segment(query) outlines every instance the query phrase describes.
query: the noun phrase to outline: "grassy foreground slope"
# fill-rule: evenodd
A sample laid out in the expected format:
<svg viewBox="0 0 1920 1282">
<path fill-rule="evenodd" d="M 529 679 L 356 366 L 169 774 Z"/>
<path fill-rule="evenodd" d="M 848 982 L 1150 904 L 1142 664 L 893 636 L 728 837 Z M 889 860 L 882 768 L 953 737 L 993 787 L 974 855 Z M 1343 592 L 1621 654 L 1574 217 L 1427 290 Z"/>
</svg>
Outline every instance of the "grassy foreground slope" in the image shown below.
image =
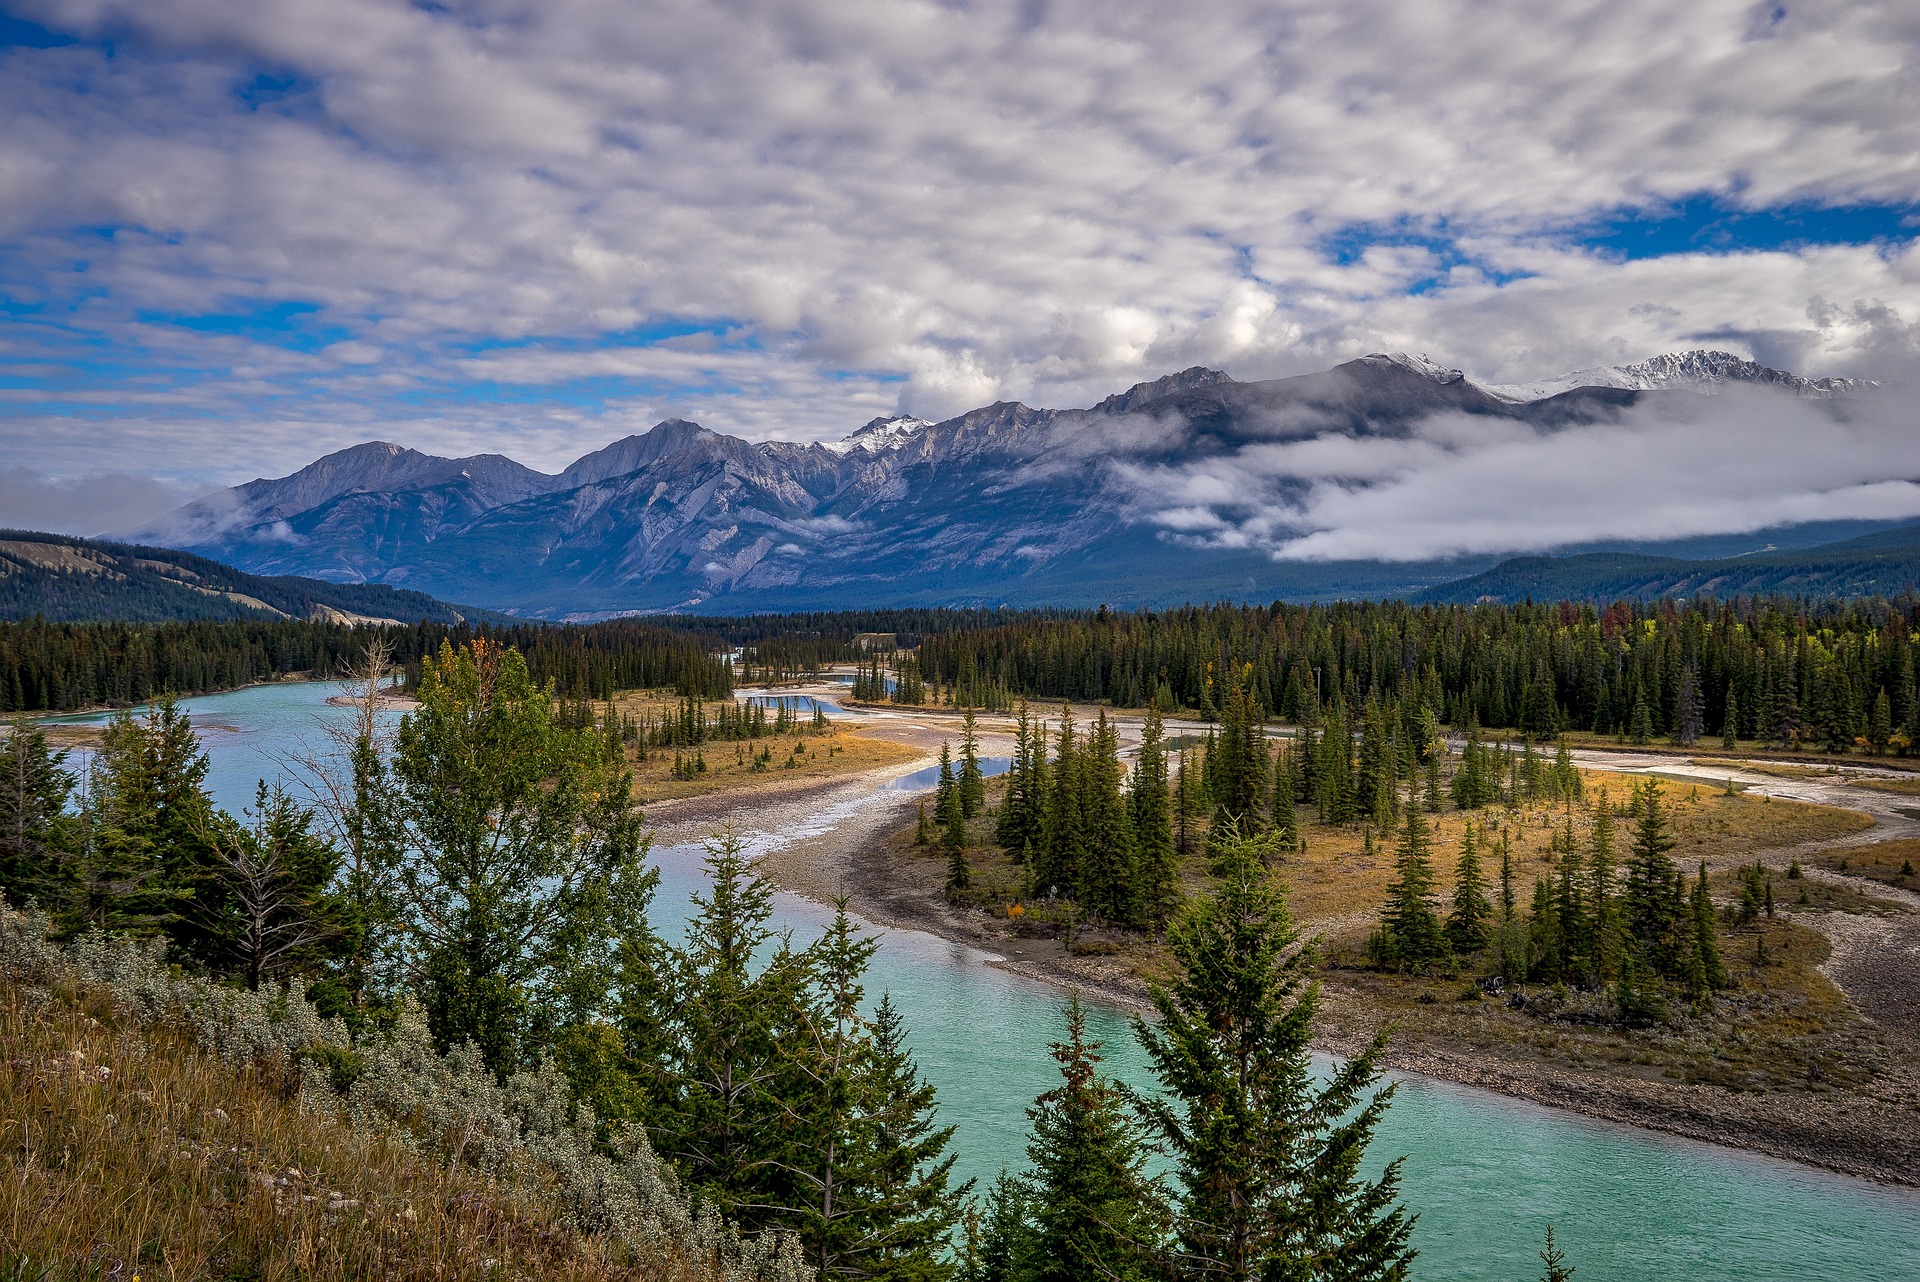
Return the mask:
<svg viewBox="0 0 1920 1282">
<path fill-rule="evenodd" d="M 689 1205 L 643 1139 L 619 1135 L 597 1146 L 590 1110 L 570 1110 L 549 1069 L 500 1084 L 474 1056 L 434 1051 L 417 1007 L 403 1007 L 393 1029 L 350 1038 L 337 1022 L 320 1019 L 298 985 L 254 992 L 180 975 L 153 944 L 87 935 L 63 947 L 48 940 L 46 919 L 0 906 L 0 1238 L 0 1279 L 470 1279 L 512 1277 L 692 1282 L 803 1282 L 810 1277 L 783 1238 L 744 1239 L 717 1218 Z"/>
</svg>

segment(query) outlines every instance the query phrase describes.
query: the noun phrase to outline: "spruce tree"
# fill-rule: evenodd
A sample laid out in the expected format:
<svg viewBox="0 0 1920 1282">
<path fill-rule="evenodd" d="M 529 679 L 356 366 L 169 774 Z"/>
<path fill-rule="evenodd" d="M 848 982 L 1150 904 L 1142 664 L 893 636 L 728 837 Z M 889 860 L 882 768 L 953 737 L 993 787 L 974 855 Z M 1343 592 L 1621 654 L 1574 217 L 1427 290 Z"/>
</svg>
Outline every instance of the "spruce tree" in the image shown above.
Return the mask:
<svg viewBox="0 0 1920 1282">
<path fill-rule="evenodd" d="M 1587 864 L 1589 887 L 1587 898 L 1590 925 L 1589 966 L 1595 978 L 1602 981 L 1613 979 L 1618 971 L 1621 934 L 1620 912 L 1614 887 L 1615 867 L 1614 835 L 1611 802 L 1606 790 L 1602 789 L 1594 805 L 1588 839 L 1589 849 Z"/>
<path fill-rule="evenodd" d="M 1378 1181 L 1363 1180 L 1357 1169 L 1391 1098 L 1392 1087 L 1367 1095 L 1378 1079 L 1384 1039 L 1336 1067 L 1324 1083 L 1315 1080 L 1310 1047 L 1320 996 L 1312 947 L 1301 947 L 1281 893 L 1275 890 L 1252 842 L 1242 842 L 1229 852 L 1218 892 L 1188 909 L 1168 934 L 1179 978 L 1150 990 L 1158 1021 L 1134 1020 L 1134 1033 L 1153 1063 L 1163 1091 L 1142 1101 L 1142 1111 L 1171 1158 L 1180 1190 L 1174 1213 L 1175 1248 L 1167 1271 L 1176 1278 L 1398 1279 L 1407 1275 L 1412 1221 L 1395 1201 L 1401 1162 L 1393 1161 Z"/>
<path fill-rule="evenodd" d="M 952 814 L 959 813 L 964 819 L 964 809 L 961 803 L 957 780 L 954 771 L 950 743 L 943 739 L 940 754 L 935 793 L 934 815 L 936 824 L 944 828 L 950 824 Z"/>
<path fill-rule="evenodd" d="M 973 1253 L 972 1275 L 960 1282 L 1024 1282 L 1032 1276 L 1031 1266 L 1034 1256 L 1034 1230 L 1030 1218 L 1031 1204 L 1027 1184 L 1003 1167 L 989 1189 L 978 1215 L 978 1243 Z"/>
<path fill-rule="evenodd" d="M 947 866 L 946 889 L 949 894 L 964 892 L 972 887 L 971 870 L 966 851 L 966 834 L 964 821 L 960 819 L 958 806 L 950 807 L 950 822 L 942 831 L 942 843 L 947 855 Z"/>
<path fill-rule="evenodd" d="M 938 1126 L 935 1088 L 921 1077 L 906 1041 L 903 1023 L 888 994 L 884 994 L 873 1016 L 858 1083 L 859 1119 L 874 1156 L 863 1195 L 867 1233 L 854 1274 L 887 1282 L 940 1282 L 947 1274 L 940 1255 L 963 1203 L 970 1197 L 974 1182 L 951 1185 L 951 1170 L 956 1158 L 948 1152 L 955 1128 Z"/>
<path fill-rule="evenodd" d="M 1067 1011 L 1067 1040 L 1053 1044 L 1050 1051 L 1062 1074 L 1062 1084 L 1040 1096 L 1028 1111 L 1032 1128 L 1027 1150 L 1031 1168 L 1026 1180 L 1033 1233 L 1024 1276 L 1035 1282 L 1081 1282 L 1093 1278 L 1140 1282 L 1154 1278 L 1166 1222 L 1164 1194 L 1147 1173 L 1148 1149 L 1142 1128 L 1132 1115 L 1130 1093 L 1098 1072 L 1100 1044 L 1086 1038 L 1084 1011 L 1076 993 Z"/>
<path fill-rule="evenodd" d="M 1082 849 L 1078 861 L 1080 876 L 1072 891 L 1081 908 L 1115 922 L 1135 926 L 1146 924 L 1136 866 L 1136 846 L 1128 800 L 1120 790 L 1124 772 L 1119 760 L 1119 730 L 1102 709 L 1089 733 L 1083 758 Z"/>
<path fill-rule="evenodd" d="M 1299 839 L 1295 792 L 1297 777 L 1294 759 L 1295 748 L 1282 747 L 1277 758 L 1270 807 L 1270 816 L 1273 829 L 1281 843 L 1291 848 Z"/>
<path fill-rule="evenodd" d="M 1729 683 L 1726 695 L 1722 734 L 1722 747 L 1730 751 L 1736 748 L 1739 723 L 1739 709 L 1733 685 Z"/>
<path fill-rule="evenodd" d="M 1460 858 L 1457 865 L 1451 912 L 1446 923 L 1446 934 L 1453 951 L 1464 956 L 1471 956 L 1487 948 L 1493 940 L 1494 911 L 1485 894 L 1485 881 L 1480 864 L 1474 827 L 1470 821 L 1465 830 Z"/>
<path fill-rule="evenodd" d="M 23 720 L 16 720 L 0 750 L 0 894 L 15 909 L 33 901 L 55 918 L 62 916 L 72 891 L 72 863 L 75 822 L 66 811 L 77 780 L 65 767 L 67 751 L 50 749 L 44 731 Z"/>
<path fill-rule="evenodd" d="M 979 759 L 977 725 L 975 711 L 969 706 L 964 715 L 960 763 L 957 785 L 963 818 L 971 819 L 982 811 L 985 804 L 985 779 Z"/>
<path fill-rule="evenodd" d="M 1377 962 L 1406 969 L 1423 970 L 1445 957 L 1447 946 L 1442 924 L 1431 902 L 1434 880 L 1431 858 L 1431 839 L 1425 816 L 1418 806 L 1409 806 L 1396 848 L 1394 881 L 1388 888 L 1388 897 L 1372 948 Z"/>
<path fill-rule="evenodd" d="M 1179 896 L 1177 856 L 1162 723 L 1157 708 L 1148 708 L 1132 775 L 1130 798 L 1138 889 L 1137 899 L 1143 924 L 1157 925 L 1167 919 Z"/>
<path fill-rule="evenodd" d="M 1086 774 L 1076 728 L 1069 709 L 1064 706 L 1032 876 L 1035 889 L 1072 895 L 1081 881 L 1081 860 L 1085 847 L 1085 808 Z"/>
<path fill-rule="evenodd" d="M 1660 976 L 1673 977 L 1683 956 L 1679 928 L 1682 913 L 1675 887 L 1679 874 L 1670 855 L 1676 844 L 1669 832 L 1657 781 L 1649 780 L 1638 792 L 1636 821 L 1630 851 L 1623 905 L 1626 930 L 1648 968 Z"/>
<path fill-rule="evenodd" d="M 595 724 L 571 730 L 559 722 L 552 684 L 535 685 L 520 651 L 478 638 L 460 651 L 444 642 L 438 656 L 423 663 L 416 708 L 399 723 L 389 778 L 391 813 L 403 821 L 398 893 L 407 981 L 422 998 L 436 1040 L 443 1045 L 474 1041 L 497 1073 L 538 1062 L 565 1026 L 602 1019 L 613 987 L 621 938 L 640 926 L 658 874 L 643 867 L 645 843 L 624 762 L 611 761 Z"/>
<path fill-rule="evenodd" d="M 695 1196 L 728 1217 L 755 1229 L 775 1222 L 779 1207 L 792 1207 L 791 1185 L 781 1166 L 787 1162 L 788 1104 L 782 1089 L 787 1049 L 806 1036 L 803 1009 L 813 977 L 812 960 L 780 941 L 763 962 L 758 956 L 772 938 L 773 889 L 746 855 L 744 839 L 728 829 L 704 844 L 709 893 L 694 898 L 695 911 L 682 946 L 661 948 L 659 1006 L 650 1020 L 670 1029 L 650 1094 L 648 1116 L 656 1150 L 675 1165 L 683 1182 Z"/>
</svg>

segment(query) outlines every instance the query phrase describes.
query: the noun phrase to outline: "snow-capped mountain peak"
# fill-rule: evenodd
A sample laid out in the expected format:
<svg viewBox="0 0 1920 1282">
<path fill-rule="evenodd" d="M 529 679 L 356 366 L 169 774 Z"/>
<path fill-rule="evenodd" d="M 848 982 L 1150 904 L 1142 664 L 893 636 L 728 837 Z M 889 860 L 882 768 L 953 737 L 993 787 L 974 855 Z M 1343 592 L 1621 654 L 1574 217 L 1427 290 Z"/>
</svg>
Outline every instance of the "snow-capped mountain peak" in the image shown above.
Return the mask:
<svg viewBox="0 0 1920 1282">
<path fill-rule="evenodd" d="M 1840 396 L 1874 385 L 1867 382 L 1842 378 L 1809 379 L 1754 362 L 1725 351 L 1696 350 L 1662 354 L 1631 365 L 1589 368 L 1530 383 L 1482 386 L 1490 395 L 1514 404 L 1542 399 L 1581 387 L 1604 387 L 1644 391 L 1683 389 L 1711 393 L 1733 383 L 1767 386 L 1802 397 L 1822 399 Z"/>
<path fill-rule="evenodd" d="M 877 417 L 843 440 L 824 444 L 823 448 L 834 453 L 844 455 L 857 450 L 875 454 L 901 446 L 923 430 L 934 425 L 930 421 L 907 415 L 889 417 Z"/>
<path fill-rule="evenodd" d="M 1404 352 L 1371 354 L 1361 359 L 1369 363 L 1395 365 L 1438 383 L 1445 385 L 1461 382 L 1467 377 L 1461 370 L 1447 367 L 1433 361 L 1424 354 L 1415 355 Z"/>
</svg>

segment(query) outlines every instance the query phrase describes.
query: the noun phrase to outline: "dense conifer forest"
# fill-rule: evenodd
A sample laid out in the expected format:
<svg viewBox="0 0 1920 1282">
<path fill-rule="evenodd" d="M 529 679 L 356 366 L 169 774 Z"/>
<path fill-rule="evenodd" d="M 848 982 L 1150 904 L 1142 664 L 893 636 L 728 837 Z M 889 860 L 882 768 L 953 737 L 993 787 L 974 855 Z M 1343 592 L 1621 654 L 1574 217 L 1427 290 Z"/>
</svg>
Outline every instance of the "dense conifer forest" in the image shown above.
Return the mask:
<svg viewBox="0 0 1920 1282">
<path fill-rule="evenodd" d="M 300 674 L 331 677 L 365 650 L 367 630 L 338 624 L 290 621 L 194 622 L 145 625 L 121 623 L 52 623 L 37 619 L 0 625 L 0 712 L 64 711 L 104 704 L 126 706 L 166 693 L 182 695 L 224 689 Z M 461 645 L 476 637 L 516 648 L 538 681 L 553 680 L 558 696 L 571 700 L 604 699 L 616 690 L 664 687 L 698 699 L 727 698 L 733 688 L 729 666 L 708 655 L 697 637 L 644 624 L 614 623 L 575 627 L 422 624 L 382 629 L 394 661 L 410 677 L 417 676 L 422 658 L 434 653 L 445 640 Z"/>
</svg>

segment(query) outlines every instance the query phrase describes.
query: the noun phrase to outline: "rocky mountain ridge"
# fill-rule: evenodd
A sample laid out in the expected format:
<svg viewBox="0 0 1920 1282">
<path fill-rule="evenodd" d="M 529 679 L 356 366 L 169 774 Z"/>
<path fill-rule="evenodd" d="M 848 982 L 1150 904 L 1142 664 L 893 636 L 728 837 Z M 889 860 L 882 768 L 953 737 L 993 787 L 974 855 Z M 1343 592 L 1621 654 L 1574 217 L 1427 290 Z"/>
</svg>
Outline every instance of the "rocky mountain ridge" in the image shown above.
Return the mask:
<svg viewBox="0 0 1920 1282">
<path fill-rule="evenodd" d="M 552 476 L 494 454 L 444 460 L 378 441 L 332 454 L 285 478 L 256 480 L 184 508 L 138 534 L 259 572 L 402 586 L 498 609 L 563 619 L 658 611 L 802 608 L 834 604 L 1065 604 L 1262 595 L 1382 595 L 1415 590 L 1493 566 L 1495 558 L 1416 565 L 1279 566 L 1257 549 L 1198 545 L 1157 514 L 1152 477 L 1256 447 L 1326 435 L 1400 437 L 1429 415 L 1451 413 L 1516 420 L 1541 431 L 1616 415 L 1641 400 L 1745 381 L 1800 396 L 1802 379 L 1721 353 L 1684 353 L 1643 363 L 1638 373 L 1522 398 L 1421 357 L 1380 353 L 1299 377 L 1245 383 L 1200 366 L 1137 385 L 1085 409 L 1042 409 L 1004 401 L 933 423 L 906 415 L 875 419 L 839 443 L 745 442 L 676 418 L 587 454 Z"/>
</svg>

